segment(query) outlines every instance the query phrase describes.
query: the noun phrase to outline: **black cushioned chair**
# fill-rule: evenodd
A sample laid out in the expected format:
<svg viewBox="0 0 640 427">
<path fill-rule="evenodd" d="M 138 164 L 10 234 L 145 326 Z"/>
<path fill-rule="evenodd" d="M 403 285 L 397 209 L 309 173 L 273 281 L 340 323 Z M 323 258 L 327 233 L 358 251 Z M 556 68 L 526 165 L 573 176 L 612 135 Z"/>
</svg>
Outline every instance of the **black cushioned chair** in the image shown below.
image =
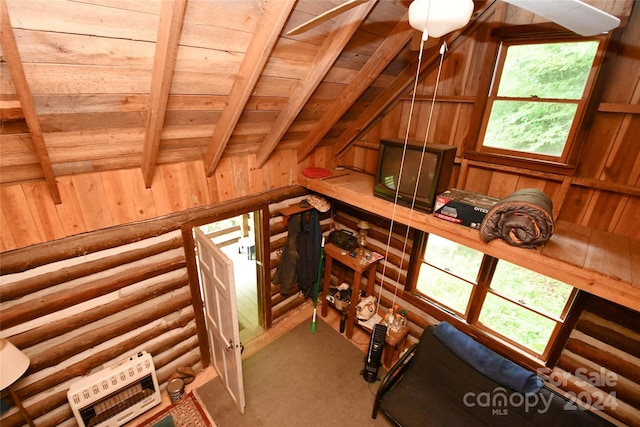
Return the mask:
<svg viewBox="0 0 640 427">
<path fill-rule="evenodd" d="M 519 393 L 485 376 L 454 353 L 433 334 L 435 327 L 431 325 L 425 329 L 419 342 L 412 346 L 389 371 L 379 386 L 375 399 L 372 419 L 382 410 L 396 425 L 404 427 L 447 426 L 529 426 L 562 427 L 573 425 L 582 427 L 595 426 L 613 426 L 607 420 L 579 406 L 546 386 L 533 393 Z"/>
</svg>

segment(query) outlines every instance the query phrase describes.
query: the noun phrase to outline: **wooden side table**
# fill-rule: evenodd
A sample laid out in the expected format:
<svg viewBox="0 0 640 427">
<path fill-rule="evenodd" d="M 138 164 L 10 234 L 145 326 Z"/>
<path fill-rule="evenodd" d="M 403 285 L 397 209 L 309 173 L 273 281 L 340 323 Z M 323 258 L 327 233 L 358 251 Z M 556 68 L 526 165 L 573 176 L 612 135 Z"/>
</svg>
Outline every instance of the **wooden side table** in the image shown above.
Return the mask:
<svg viewBox="0 0 640 427">
<path fill-rule="evenodd" d="M 354 282 L 352 285 L 352 290 L 351 301 L 347 315 L 345 333 L 348 338 L 353 337 L 353 330 L 355 322 L 355 316 L 356 306 L 359 301 L 359 293 L 363 273 L 368 273 L 368 279 L 366 289 L 366 295 L 372 295 L 374 287 L 376 270 L 381 257 L 376 253 L 368 260 L 361 256 L 351 257 L 348 252 L 343 253 L 342 249 L 328 242 L 324 247 L 325 261 L 323 285 L 323 296 L 327 297 L 330 286 L 331 273 L 333 262 L 335 261 L 354 271 Z M 322 305 L 321 312 L 322 317 L 326 317 L 328 303 L 325 298 Z M 342 271 L 339 277 L 339 282 L 341 283 L 345 273 Z"/>
<path fill-rule="evenodd" d="M 400 351 L 404 349 L 409 331 L 409 326 L 404 326 L 397 332 L 389 331 L 385 338 L 385 345 L 383 349 L 383 354 L 382 361 L 385 368 L 390 369 L 399 357 Z"/>
</svg>

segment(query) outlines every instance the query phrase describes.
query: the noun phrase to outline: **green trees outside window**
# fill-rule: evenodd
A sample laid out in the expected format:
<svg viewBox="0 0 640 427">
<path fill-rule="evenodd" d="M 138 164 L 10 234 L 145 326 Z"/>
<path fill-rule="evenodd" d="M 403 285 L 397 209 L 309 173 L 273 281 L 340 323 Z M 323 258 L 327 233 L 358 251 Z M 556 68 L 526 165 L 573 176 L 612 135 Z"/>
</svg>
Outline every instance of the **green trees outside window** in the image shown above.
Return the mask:
<svg viewBox="0 0 640 427">
<path fill-rule="evenodd" d="M 581 105 L 585 102 L 586 87 L 590 76 L 595 68 L 593 65 L 599 46 L 598 40 L 564 42 L 515 44 L 503 43 L 501 54 L 494 78 L 494 86 L 491 91 L 482 147 L 497 150 L 514 151 L 525 157 L 529 154 L 561 158 L 564 154 Z"/>
<path fill-rule="evenodd" d="M 415 291 L 419 295 L 449 314 L 486 330 L 512 344 L 542 359 L 546 357 L 553 339 L 563 322 L 576 295 L 576 289 L 569 285 L 510 263 L 490 257 L 480 252 L 432 234 L 427 237 Z"/>
</svg>

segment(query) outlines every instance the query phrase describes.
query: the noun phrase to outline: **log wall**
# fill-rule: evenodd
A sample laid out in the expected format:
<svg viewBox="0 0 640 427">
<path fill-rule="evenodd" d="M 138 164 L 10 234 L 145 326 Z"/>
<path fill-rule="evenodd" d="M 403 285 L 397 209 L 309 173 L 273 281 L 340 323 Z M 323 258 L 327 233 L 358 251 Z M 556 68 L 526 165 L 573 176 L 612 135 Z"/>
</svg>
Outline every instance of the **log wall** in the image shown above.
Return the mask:
<svg viewBox="0 0 640 427">
<path fill-rule="evenodd" d="M 417 342 L 427 324 L 434 324 L 438 321 L 414 305 L 406 299 L 404 290 L 409 272 L 414 240 L 414 230 L 394 222 L 390 240 L 389 233 L 391 222 L 387 219 L 364 212 L 344 204 L 338 204 L 335 216 L 335 228 L 350 231 L 356 235 L 358 231 L 357 224 L 361 219 L 368 222 L 371 228 L 367 235 L 367 248 L 383 255 L 384 257 L 376 271 L 376 279 L 374 289 L 374 295 L 379 302 L 383 312 L 397 304 L 408 311 L 408 322 L 410 330 L 410 343 Z M 365 286 L 366 276 L 361 284 Z"/>
<path fill-rule="evenodd" d="M 13 387 L 37 426 L 75 425 L 66 395 L 70 383 L 139 351 L 147 351 L 152 354 L 161 384 L 180 366 L 199 367 L 201 359 L 181 233 L 177 230 L 171 232 L 50 263 L 22 272 L 2 276 L 0 312 L 2 335 L 27 354 L 32 362 L 26 373 Z M 23 425 L 20 413 L 12 411 L 2 416 L 2 425 L 12 426 Z"/>
<path fill-rule="evenodd" d="M 571 334 L 554 370 L 555 381 L 584 402 L 597 407 L 609 415 L 629 425 L 640 425 L 640 417 L 640 361 L 640 313 L 622 307 L 597 297 L 591 297 Z"/>
<path fill-rule="evenodd" d="M 148 351 L 153 357 L 162 389 L 177 367 L 187 366 L 199 369 L 210 358 L 201 353 L 206 338 L 196 275 L 190 269 L 194 254 L 185 238 L 193 226 L 212 222 L 244 212 L 265 208 L 285 200 L 298 197 L 306 192 L 298 187 L 287 187 L 280 190 L 220 203 L 214 206 L 196 208 L 150 220 L 89 232 L 55 241 L 3 253 L 0 281 L 0 312 L 1 334 L 31 358 L 31 365 L 23 377 L 14 384 L 14 389 L 38 427 L 76 425 L 65 395 L 70 383 L 138 351 Z M 22 418 L 15 408 L 11 408 L 0 420 L 3 426 L 22 426 Z"/>
</svg>

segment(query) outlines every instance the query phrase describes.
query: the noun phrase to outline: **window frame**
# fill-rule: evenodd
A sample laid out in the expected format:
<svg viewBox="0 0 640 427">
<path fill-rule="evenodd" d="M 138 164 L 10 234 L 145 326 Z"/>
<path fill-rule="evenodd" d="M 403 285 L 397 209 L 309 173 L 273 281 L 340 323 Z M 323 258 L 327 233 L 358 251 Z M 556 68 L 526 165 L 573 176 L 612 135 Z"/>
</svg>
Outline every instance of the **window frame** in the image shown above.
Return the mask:
<svg viewBox="0 0 640 427">
<path fill-rule="evenodd" d="M 447 320 L 455 323 L 459 323 L 484 337 L 488 338 L 490 342 L 505 347 L 516 355 L 524 356 L 528 360 L 543 365 L 551 363 L 560 340 L 566 339 L 563 333 L 565 329 L 570 327 L 572 311 L 578 304 L 580 290 L 574 286 L 561 312 L 557 318 L 509 298 L 505 298 L 511 303 L 556 322 L 547 344 L 542 353 L 538 353 L 486 326 L 479 321 L 480 312 L 489 292 L 500 298 L 506 297 L 491 289 L 491 280 L 500 259 L 483 253 L 483 259 L 479 268 L 476 283 L 472 289 L 465 313 L 460 313 L 443 306 L 416 288 L 422 263 L 433 266 L 424 261 L 424 256 L 429 234 L 425 232 L 418 232 L 411 258 L 416 260 L 409 273 L 405 290 L 410 299 L 428 313 L 440 320 Z"/>
<path fill-rule="evenodd" d="M 606 52 L 609 39 L 608 35 L 578 38 L 570 35 L 559 35 L 533 39 L 529 37 L 501 37 L 497 42 L 498 46 L 497 53 L 492 69 L 492 75 L 483 112 L 474 152 L 468 152 L 469 158 L 548 172 L 571 174 L 574 168 L 573 161 L 580 148 L 580 131 L 592 103 L 592 99 Z M 514 45 L 577 42 L 581 41 L 595 41 L 599 43 L 585 87 L 582 98 L 577 102 L 577 109 L 567 137 L 561 157 L 484 146 L 483 144 L 493 105 L 496 100 L 532 101 L 532 98 L 498 97 L 497 94 L 507 53 L 509 47 Z M 576 103 L 574 100 L 567 100 L 551 99 L 552 102 L 565 103 Z M 551 101 L 546 98 L 538 98 L 533 102 L 540 102 Z"/>
</svg>

